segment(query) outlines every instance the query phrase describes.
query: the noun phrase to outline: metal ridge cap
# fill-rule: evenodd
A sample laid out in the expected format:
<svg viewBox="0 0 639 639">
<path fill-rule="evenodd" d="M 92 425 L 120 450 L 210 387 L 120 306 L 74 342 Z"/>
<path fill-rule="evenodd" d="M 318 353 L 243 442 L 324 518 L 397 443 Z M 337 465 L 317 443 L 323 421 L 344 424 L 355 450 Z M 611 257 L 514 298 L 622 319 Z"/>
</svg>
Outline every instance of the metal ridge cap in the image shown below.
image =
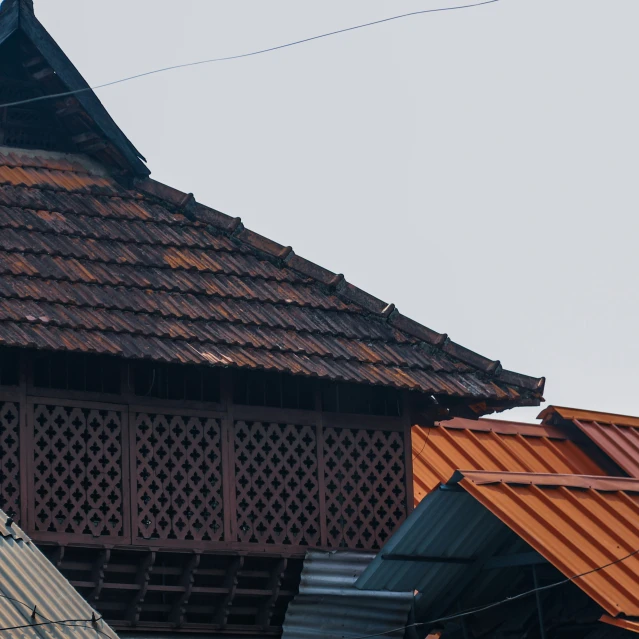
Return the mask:
<svg viewBox="0 0 639 639">
<path fill-rule="evenodd" d="M 559 487 L 572 488 L 602 492 L 622 492 L 639 493 L 639 479 L 623 477 L 613 477 L 585 475 L 542 473 L 504 472 L 488 471 L 463 470 L 456 470 L 448 484 L 463 484 L 467 482 L 475 486 L 482 486 L 494 484 L 499 484 L 544 487 Z"/>
<path fill-rule="evenodd" d="M 439 428 L 455 430 L 462 430 L 486 432 L 493 432 L 497 434 L 510 435 L 522 435 L 522 436 L 565 440 L 568 441 L 575 439 L 558 427 L 547 424 L 540 423 L 538 424 L 486 418 L 472 419 L 457 417 L 447 420 L 442 420 L 435 422 L 435 426 Z"/>
<path fill-rule="evenodd" d="M 595 423 L 606 426 L 611 425 L 628 427 L 633 428 L 639 428 L 639 417 L 591 410 L 550 405 L 543 410 L 538 416 L 538 419 L 546 420 L 554 415 L 558 415 L 562 418 L 574 422 L 588 422 Z"/>
<path fill-rule="evenodd" d="M 450 340 L 447 334 L 441 334 L 402 314 L 396 309 L 394 304 L 389 304 L 348 282 L 342 274 L 337 274 L 296 254 L 291 247 L 280 244 L 244 227 L 240 220 L 196 202 L 193 197 L 193 203 L 189 203 L 197 213 L 204 212 L 215 214 L 209 223 L 256 250 L 280 261 L 283 265 L 317 281 L 330 289 L 340 298 L 353 303 L 399 330 L 406 333 L 431 346 L 437 347 L 449 355 L 493 377 L 501 382 L 543 394 L 545 377 L 537 378 L 503 369 L 499 360 L 492 360 Z M 150 178 L 135 180 L 135 187 L 144 193 L 167 201 L 179 210 L 192 194 L 187 194 Z"/>
</svg>

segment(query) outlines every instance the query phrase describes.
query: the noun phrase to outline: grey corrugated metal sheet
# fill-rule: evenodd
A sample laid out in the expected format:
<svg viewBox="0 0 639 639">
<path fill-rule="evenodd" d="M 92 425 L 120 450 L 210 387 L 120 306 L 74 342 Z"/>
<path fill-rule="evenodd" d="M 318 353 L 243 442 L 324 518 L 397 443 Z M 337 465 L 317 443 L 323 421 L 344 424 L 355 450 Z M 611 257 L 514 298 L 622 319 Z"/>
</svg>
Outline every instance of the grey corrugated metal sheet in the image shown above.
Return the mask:
<svg viewBox="0 0 639 639">
<path fill-rule="evenodd" d="M 356 582 L 358 588 L 377 591 L 382 590 L 401 592 L 418 590 L 420 594 L 420 606 L 428 607 L 458 582 L 469 569 L 469 564 L 437 562 L 383 560 L 382 556 L 387 554 L 406 555 L 413 557 L 452 558 L 473 559 L 502 538 L 506 541 L 511 536 L 504 525 L 491 513 L 467 493 L 440 489 L 429 494 L 396 532 Z"/>
<path fill-rule="evenodd" d="M 336 551 L 330 552 L 310 551 L 306 557 L 302 573 L 299 593 L 289 606 L 284 623 L 283 639 L 306 639 L 310 638 L 341 639 L 391 631 L 396 628 L 403 629 L 383 636 L 399 638 L 403 637 L 413 599 L 412 593 L 397 593 L 362 591 L 354 587 L 355 582 L 374 558 L 375 554 Z"/>
<path fill-rule="evenodd" d="M 6 526 L 7 515 L 0 511 L 0 630 L 33 623 L 33 627 L 13 630 L 5 635 L 11 639 L 89 639 L 117 639 L 115 632 L 104 622 L 99 620 L 94 627 L 91 622 L 94 611 L 38 549 L 17 525 Z M 51 621 L 88 620 L 66 625 L 57 624 L 37 625 Z M 36 620 L 30 619 L 34 606 L 38 606 Z"/>
</svg>

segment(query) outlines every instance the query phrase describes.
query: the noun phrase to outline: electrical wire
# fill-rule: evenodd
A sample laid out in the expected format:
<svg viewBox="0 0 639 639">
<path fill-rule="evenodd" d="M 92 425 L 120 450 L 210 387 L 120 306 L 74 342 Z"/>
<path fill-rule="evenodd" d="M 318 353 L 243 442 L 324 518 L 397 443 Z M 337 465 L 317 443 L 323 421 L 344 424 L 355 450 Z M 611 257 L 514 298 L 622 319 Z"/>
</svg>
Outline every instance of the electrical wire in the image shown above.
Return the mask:
<svg viewBox="0 0 639 639">
<path fill-rule="evenodd" d="M 0 597 L 21 605 L 32 611 L 32 617 L 38 616 L 45 620 L 44 622 L 34 622 L 22 625 L 11 627 L 0 628 L 0 632 L 5 631 L 48 625 L 58 624 L 73 628 L 78 627 L 77 624 L 82 623 L 93 624 L 85 629 L 92 630 L 110 639 L 113 639 L 110 635 L 94 627 L 94 619 L 87 619 L 51 620 L 37 610 L 37 605 L 32 605 L 0 592 Z M 102 621 L 104 617 L 95 618 L 95 622 Z"/>
<path fill-rule="evenodd" d="M 412 456 L 413 461 L 418 458 L 421 458 L 422 454 L 424 451 L 429 441 L 430 435 L 432 428 L 430 428 L 426 429 L 426 428 L 420 425 L 419 427 L 422 431 L 427 430 L 427 435 L 425 439 L 424 443 L 421 449 L 417 454 Z"/>
<path fill-rule="evenodd" d="M 607 568 L 620 563 L 639 553 L 639 548 L 630 553 L 606 564 L 548 585 L 542 586 L 511 596 L 490 604 L 469 609 L 447 616 L 423 622 L 418 622 L 381 632 L 353 637 L 348 637 L 348 639 L 372 639 L 417 627 L 430 626 L 466 617 L 470 615 L 486 611 L 529 596 L 536 593 L 556 588 Z"/>
<path fill-rule="evenodd" d="M 444 7 L 415 11 L 349 27 L 264 49 L 241 54 L 209 59 L 165 67 L 126 77 L 117 80 L 80 89 L 46 95 L 8 103 L 0 104 L 0 108 L 14 107 L 50 99 L 60 98 L 100 89 L 141 78 L 173 70 L 213 63 L 228 61 L 260 55 L 348 32 L 373 26 L 392 21 L 429 13 L 460 10 L 472 8 L 495 3 L 500 0 L 484 0 L 480 2 L 458 6 Z"/>
<path fill-rule="evenodd" d="M 112 636 L 92 626 L 91 627 L 85 626 L 78 626 L 77 623 L 84 623 L 93 624 L 92 620 L 68 619 L 70 620 L 51 620 L 40 622 L 36 622 L 8 627 L 4 627 L 0 628 L 0 632 L 17 630 L 22 629 L 34 628 L 59 624 L 69 628 L 81 628 L 98 633 L 110 639 L 112 639 Z M 98 620 L 102 620 L 101 616 Z"/>
</svg>

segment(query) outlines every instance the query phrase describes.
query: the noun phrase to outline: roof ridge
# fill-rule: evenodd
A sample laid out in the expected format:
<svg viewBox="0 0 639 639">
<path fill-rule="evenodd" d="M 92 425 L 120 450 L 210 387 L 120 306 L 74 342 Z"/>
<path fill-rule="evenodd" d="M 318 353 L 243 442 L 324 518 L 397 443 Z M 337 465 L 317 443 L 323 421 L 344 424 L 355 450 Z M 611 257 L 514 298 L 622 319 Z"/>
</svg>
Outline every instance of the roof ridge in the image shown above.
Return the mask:
<svg viewBox="0 0 639 639">
<path fill-rule="evenodd" d="M 545 377 L 536 378 L 503 369 L 499 360 L 491 360 L 452 341 L 447 334 L 441 334 L 401 314 L 392 303 L 388 304 L 346 281 L 343 274 L 336 274 L 310 261 L 295 254 L 292 247 L 282 245 L 244 227 L 240 218 L 234 218 L 197 202 L 192 194 L 186 194 L 174 188 L 150 178 L 134 180 L 134 187 L 142 193 L 165 201 L 178 208 L 178 212 L 185 214 L 185 210 L 195 217 L 202 215 L 208 217 L 211 224 L 218 227 L 244 242 L 255 250 L 308 277 L 333 290 L 338 297 L 345 297 L 348 301 L 353 302 L 368 312 L 386 320 L 391 326 L 442 350 L 452 356 L 503 382 L 540 393 L 544 393 Z"/>
<path fill-rule="evenodd" d="M 605 425 L 609 425 L 613 424 L 617 426 L 632 428 L 639 428 L 639 417 L 635 416 L 618 414 L 601 411 L 597 411 L 550 405 L 545 408 L 537 417 L 545 421 L 554 415 L 558 415 L 562 418 L 568 420 L 575 421 L 596 422 Z"/>
</svg>

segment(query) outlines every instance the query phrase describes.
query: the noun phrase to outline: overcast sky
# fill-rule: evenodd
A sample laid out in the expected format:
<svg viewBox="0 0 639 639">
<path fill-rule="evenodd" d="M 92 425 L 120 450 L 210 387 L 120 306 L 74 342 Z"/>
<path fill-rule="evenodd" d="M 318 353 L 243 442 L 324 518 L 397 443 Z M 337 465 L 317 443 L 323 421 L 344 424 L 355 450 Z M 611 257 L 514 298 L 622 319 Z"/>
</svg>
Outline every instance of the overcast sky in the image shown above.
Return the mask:
<svg viewBox="0 0 639 639">
<path fill-rule="evenodd" d="M 120 127 L 146 157 L 154 178 L 194 194 L 199 201 L 242 219 L 247 227 L 284 244 L 399 308 L 401 312 L 518 372 L 547 377 L 546 398 L 549 403 L 639 415 L 637 194 L 639 92 L 637 86 L 639 4 L 634 0 L 502 0 L 479 8 L 417 16 L 248 59 L 176 71 L 101 90 L 99 96 Z M 90 83 L 100 83 L 167 65 L 246 52 L 405 12 L 450 5 L 440 0 L 35 0 L 37 15 Z M 504 416 L 532 421 L 539 409 L 519 409 Z"/>
</svg>

